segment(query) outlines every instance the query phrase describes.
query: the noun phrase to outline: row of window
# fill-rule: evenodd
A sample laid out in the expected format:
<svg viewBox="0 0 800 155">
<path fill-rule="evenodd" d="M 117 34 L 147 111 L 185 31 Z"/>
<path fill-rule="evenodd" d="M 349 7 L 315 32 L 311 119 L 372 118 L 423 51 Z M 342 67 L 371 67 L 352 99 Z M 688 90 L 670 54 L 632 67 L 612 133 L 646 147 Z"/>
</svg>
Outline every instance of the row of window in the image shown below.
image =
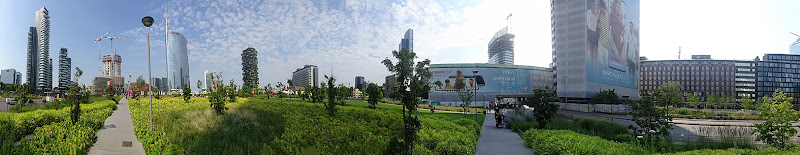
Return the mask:
<svg viewBox="0 0 800 155">
<path fill-rule="evenodd" d="M 729 71 L 733 70 L 734 66 L 725 66 L 721 65 L 707 66 L 684 65 L 675 66 L 669 65 L 666 66 L 662 65 L 661 65 L 642 65 L 641 70 L 644 71 L 657 71 L 662 70 L 660 71 L 666 70 L 673 71 L 677 70 L 684 71 L 688 70 L 690 71 L 694 70 L 701 71 Z"/>
<path fill-rule="evenodd" d="M 721 76 L 642 76 L 641 78 L 640 76 L 640 81 L 653 81 L 657 80 L 676 81 L 683 81 L 687 80 L 696 81 L 705 81 L 709 80 L 718 81 L 732 81 L 735 79 L 734 78 L 729 76 L 725 77 Z M 741 78 L 742 79 L 749 79 L 747 78 Z M 751 81 L 755 81 L 752 78 Z M 739 78 L 736 78 L 738 80 Z"/>
</svg>

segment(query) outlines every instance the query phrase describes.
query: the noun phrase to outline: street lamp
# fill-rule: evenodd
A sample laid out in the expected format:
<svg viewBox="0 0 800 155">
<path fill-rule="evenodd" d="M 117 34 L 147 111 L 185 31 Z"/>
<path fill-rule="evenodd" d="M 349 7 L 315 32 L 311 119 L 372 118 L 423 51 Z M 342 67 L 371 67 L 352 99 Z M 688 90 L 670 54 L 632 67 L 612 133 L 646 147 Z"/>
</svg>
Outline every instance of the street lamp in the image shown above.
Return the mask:
<svg viewBox="0 0 800 155">
<path fill-rule="evenodd" d="M 477 97 L 475 95 L 478 89 L 477 90 L 478 84 L 477 85 L 478 80 L 476 75 L 478 72 L 478 70 L 474 70 L 472 71 L 473 75 L 473 80 L 474 78 L 472 85 L 473 83 L 474 87 L 473 95 L 472 95 L 475 99 L 473 101 L 477 100 Z M 476 108 L 475 121 L 478 122 L 477 114 L 477 110 Z"/>
<path fill-rule="evenodd" d="M 147 42 L 148 62 L 148 74 L 149 84 L 152 85 L 151 71 L 150 62 L 150 50 L 149 33 L 151 29 L 152 23 L 153 25 L 154 20 L 151 16 L 146 16 L 142 18 L 142 23 L 148 28 L 147 35 Z M 150 131 L 153 131 L 152 118 L 152 87 L 148 85 L 149 96 L 150 104 L 149 102 L 150 114 Z"/>
</svg>

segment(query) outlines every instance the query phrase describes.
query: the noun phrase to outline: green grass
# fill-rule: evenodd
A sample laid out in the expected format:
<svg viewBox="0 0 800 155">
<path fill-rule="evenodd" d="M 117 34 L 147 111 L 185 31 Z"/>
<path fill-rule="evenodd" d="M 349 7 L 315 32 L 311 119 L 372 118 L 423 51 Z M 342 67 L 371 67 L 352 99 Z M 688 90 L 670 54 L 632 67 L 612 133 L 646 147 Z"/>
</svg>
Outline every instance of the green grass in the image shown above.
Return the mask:
<svg viewBox="0 0 800 155">
<path fill-rule="evenodd" d="M 477 123 L 481 125 L 484 123 L 485 114 L 465 114 L 460 113 L 440 112 L 432 112 L 428 109 L 424 109 L 418 108 L 417 114 L 421 116 L 434 115 L 443 116 L 453 120 L 457 119 L 464 118 L 472 120 L 475 120 L 477 115 Z M 364 101 L 354 101 L 348 100 L 346 102 L 346 106 L 363 107 L 368 108 L 369 103 Z M 394 110 L 402 112 L 402 106 L 389 105 L 385 104 L 379 104 L 376 104 L 376 108 L 390 110 Z M 427 106 L 425 105 L 417 105 L 420 106 Z"/>
<path fill-rule="evenodd" d="M 235 103 L 226 103 L 226 114 L 220 116 L 213 113 L 206 98 L 194 97 L 186 104 L 179 98 L 167 98 L 153 101 L 154 121 L 154 132 L 149 132 L 149 109 L 147 100 L 130 100 L 131 111 L 137 136 L 148 154 L 384 154 L 392 139 L 402 139 L 402 124 L 400 107 L 381 106 L 377 109 L 366 108 L 366 104 L 356 102 L 336 107 L 337 111 L 336 116 L 329 116 L 321 103 L 310 103 L 292 99 L 275 99 L 241 98 Z M 422 125 L 414 150 L 415 154 L 431 153 L 436 154 L 474 154 L 481 126 L 472 119 L 465 119 L 457 113 L 457 120 L 448 114 L 430 113 L 420 112 L 419 118 Z"/>
</svg>

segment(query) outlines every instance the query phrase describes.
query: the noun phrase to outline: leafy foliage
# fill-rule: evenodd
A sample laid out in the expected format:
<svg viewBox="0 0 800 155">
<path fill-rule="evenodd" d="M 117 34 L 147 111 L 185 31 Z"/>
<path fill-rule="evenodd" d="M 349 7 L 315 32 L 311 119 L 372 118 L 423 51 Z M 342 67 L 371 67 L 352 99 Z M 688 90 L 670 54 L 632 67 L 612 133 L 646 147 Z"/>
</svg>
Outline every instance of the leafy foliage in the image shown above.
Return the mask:
<svg viewBox="0 0 800 155">
<path fill-rule="evenodd" d="M 337 99 L 338 94 L 336 89 L 334 86 L 334 84 L 336 80 L 333 76 L 328 76 L 326 75 L 324 76 L 327 81 L 327 87 L 328 85 L 327 92 L 328 101 L 329 102 L 325 103 L 325 108 L 327 111 L 329 116 L 335 116 L 336 109 L 335 108 L 336 104 L 338 104 Z"/>
<path fill-rule="evenodd" d="M 615 104 L 619 103 L 619 98 L 614 89 L 610 89 L 612 90 L 603 90 L 599 92 L 594 96 L 591 98 L 591 102 L 595 104 Z"/>
<path fill-rule="evenodd" d="M 687 94 L 687 98 L 688 102 L 687 103 L 691 106 L 695 107 L 696 109 L 700 104 L 700 97 L 696 95 L 693 93 L 689 93 Z"/>
<path fill-rule="evenodd" d="M 797 134 L 798 131 L 792 126 L 792 122 L 798 120 L 798 113 L 793 108 L 792 102 L 793 98 L 788 96 L 785 96 L 783 92 L 776 89 L 772 96 L 773 97 L 763 96 L 763 102 L 758 109 L 761 113 L 758 116 L 766 120 L 764 123 L 754 124 L 756 129 L 753 133 L 758 133 L 756 140 L 763 141 L 771 146 L 782 149 L 788 148 L 789 139 Z"/>
<path fill-rule="evenodd" d="M 368 97 L 368 101 L 370 105 L 370 108 L 374 109 L 377 107 L 375 106 L 383 97 L 383 95 L 381 90 L 378 85 L 374 83 L 370 83 L 367 87 L 366 94 L 367 92 Z"/>
<path fill-rule="evenodd" d="M 214 85 L 210 91 L 209 89 L 208 98 L 211 107 L 217 115 L 221 115 L 225 113 L 223 112 L 228 109 L 225 105 L 228 91 L 227 91 L 225 87 L 222 83 L 222 80 L 221 73 L 213 73 L 211 74 L 212 84 Z M 217 89 L 212 89 L 215 88 Z"/>
<path fill-rule="evenodd" d="M 188 102 L 191 98 L 191 91 L 188 86 L 187 84 L 184 84 L 182 91 L 182 96 L 186 104 L 187 102 L 188 104 Z"/>
<path fill-rule="evenodd" d="M 632 100 L 630 103 L 632 110 L 630 114 L 632 116 L 632 120 L 639 126 L 638 134 L 645 135 L 641 143 L 646 146 L 655 146 L 666 137 L 669 136 L 669 130 L 673 127 L 669 123 L 672 119 L 667 113 L 667 109 L 659 106 L 664 104 L 657 103 L 660 101 L 667 101 L 672 99 L 665 99 L 671 97 L 667 95 L 662 95 L 662 91 L 660 91 L 655 94 L 644 93 L 639 100 Z"/>
<path fill-rule="evenodd" d="M 400 50 L 402 51 L 392 51 L 393 57 L 399 61 L 395 64 L 388 57 L 381 62 L 388 68 L 386 69 L 396 75 L 395 82 L 396 84 L 390 92 L 393 96 L 399 98 L 403 104 L 403 135 L 404 139 L 403 144 L 405 145 L 404 150 L 394 150 L 389 152 L 410 154 L 413 149 L 414 144 L 413 143 L 417 137 L 417 133 L 420 128 L 420 122 L 414 114 L 417 111 L 418 97 L 430 90 L 430 85 L 428 85 L 427 80 L 431 77 L 432 73 L 427 68 L 430 64 L 430 60 L 426 59 L 417 63 L 413 60 L 417 58 L 416 54 L 405 49 Z"/>
<path fill-rule="evenodd" d="M 227 95 L 229 99 L 229 102 L 233 102 L 232 103 L 236 102 L 237 98 L 237 93 L 236 95 L 237 88 L 237 84 L 236 86 L 233 79 L 231 79 L 228 88 L 223 89 L 223 90 L 227 90 Z"/>
<path fill-rule="evenodd" d="M 550 90 L 536 89 L 533 96 L 527 98 L 528 102 L 528 105 L 534 108 L 534 116 L 539 125 L 538 128 L 542 129 L 547 126 L 547 125 L 553 117 L 557 111 L 558 105 L 551 103 L 550 100 L 556 96 Z"/>
<path fill-rule="evenodd" d="M 645 149 L 634 145 L 618 143 L 606 140 L 593 136 L 584 135 L 567 130 L 539 130 L 533 129 L 525 132 L 522 136 L 525 142 L 525 145 L 531 147 L 538 154 L 603 154 L 626 155 L 632 155 L 653 154 Z"/>
<path fill-rule="evenodd" d="M 73 104 L 70 117 L 73 123 L 73 126 L 79 120 L 81 112 L 80 104 L 82 99 L 86 96 L 87 96 L 88 92 L 81 90 L 86 88 L 82 88 L 78 87 L 78 81 L 82 75 L 84 73 L 83 72 L 80 68 L 76 67 L 76 71 L 75 76 L 76 81 L 72 84 L 70 89 L 68 93 L 67 101 L 69 101 Z"/>
<path fill-rule="evenodd" d="M 464 109 L 465 115 L 468 107 L 469 109 L 474 93 L 474 92 L 469 89 L 457 89 L 457 92 L 462 102 L 462 103 L 461 107 Z M 456 83 L 458 83 L 457 81 Z"/>
<path fill-rule="evenodd" d="M 660 94 L 658 98 L 658 103 L 663 104 L 660 106 L 672 106 L 677 103 L 681 103 L 684 102 L 684 98 L 682 92 L 682 86 L 680 83 L 676 82 L 669 82 L 662 84 L 658 89 L 656 93 L 656 94 Z"/>
<path fill-rule="evenodd" d="M 755 110 L 756 106 L 759 106 L 753 103 L 755 103 L 754 99 L 751 99 L 750 96 L 745 96 L 740 99 L 740 103 L 742 107 L 742 108 L 751 110 Z"/>
</svg>

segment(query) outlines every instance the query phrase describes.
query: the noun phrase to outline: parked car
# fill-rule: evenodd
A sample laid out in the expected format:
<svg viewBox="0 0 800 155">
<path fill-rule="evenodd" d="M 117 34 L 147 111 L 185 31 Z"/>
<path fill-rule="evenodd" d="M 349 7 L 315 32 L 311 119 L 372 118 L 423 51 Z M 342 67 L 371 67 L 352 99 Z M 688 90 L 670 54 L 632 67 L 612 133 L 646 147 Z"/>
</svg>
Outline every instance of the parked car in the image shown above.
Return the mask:
<svg viewBox="0 0 800 155">
<path fill-rule="evenodd" d="M 15 99 L 13 98 L 6 98 L 6 103 L 10 105 L 15 105 Z"/>
</svg>

